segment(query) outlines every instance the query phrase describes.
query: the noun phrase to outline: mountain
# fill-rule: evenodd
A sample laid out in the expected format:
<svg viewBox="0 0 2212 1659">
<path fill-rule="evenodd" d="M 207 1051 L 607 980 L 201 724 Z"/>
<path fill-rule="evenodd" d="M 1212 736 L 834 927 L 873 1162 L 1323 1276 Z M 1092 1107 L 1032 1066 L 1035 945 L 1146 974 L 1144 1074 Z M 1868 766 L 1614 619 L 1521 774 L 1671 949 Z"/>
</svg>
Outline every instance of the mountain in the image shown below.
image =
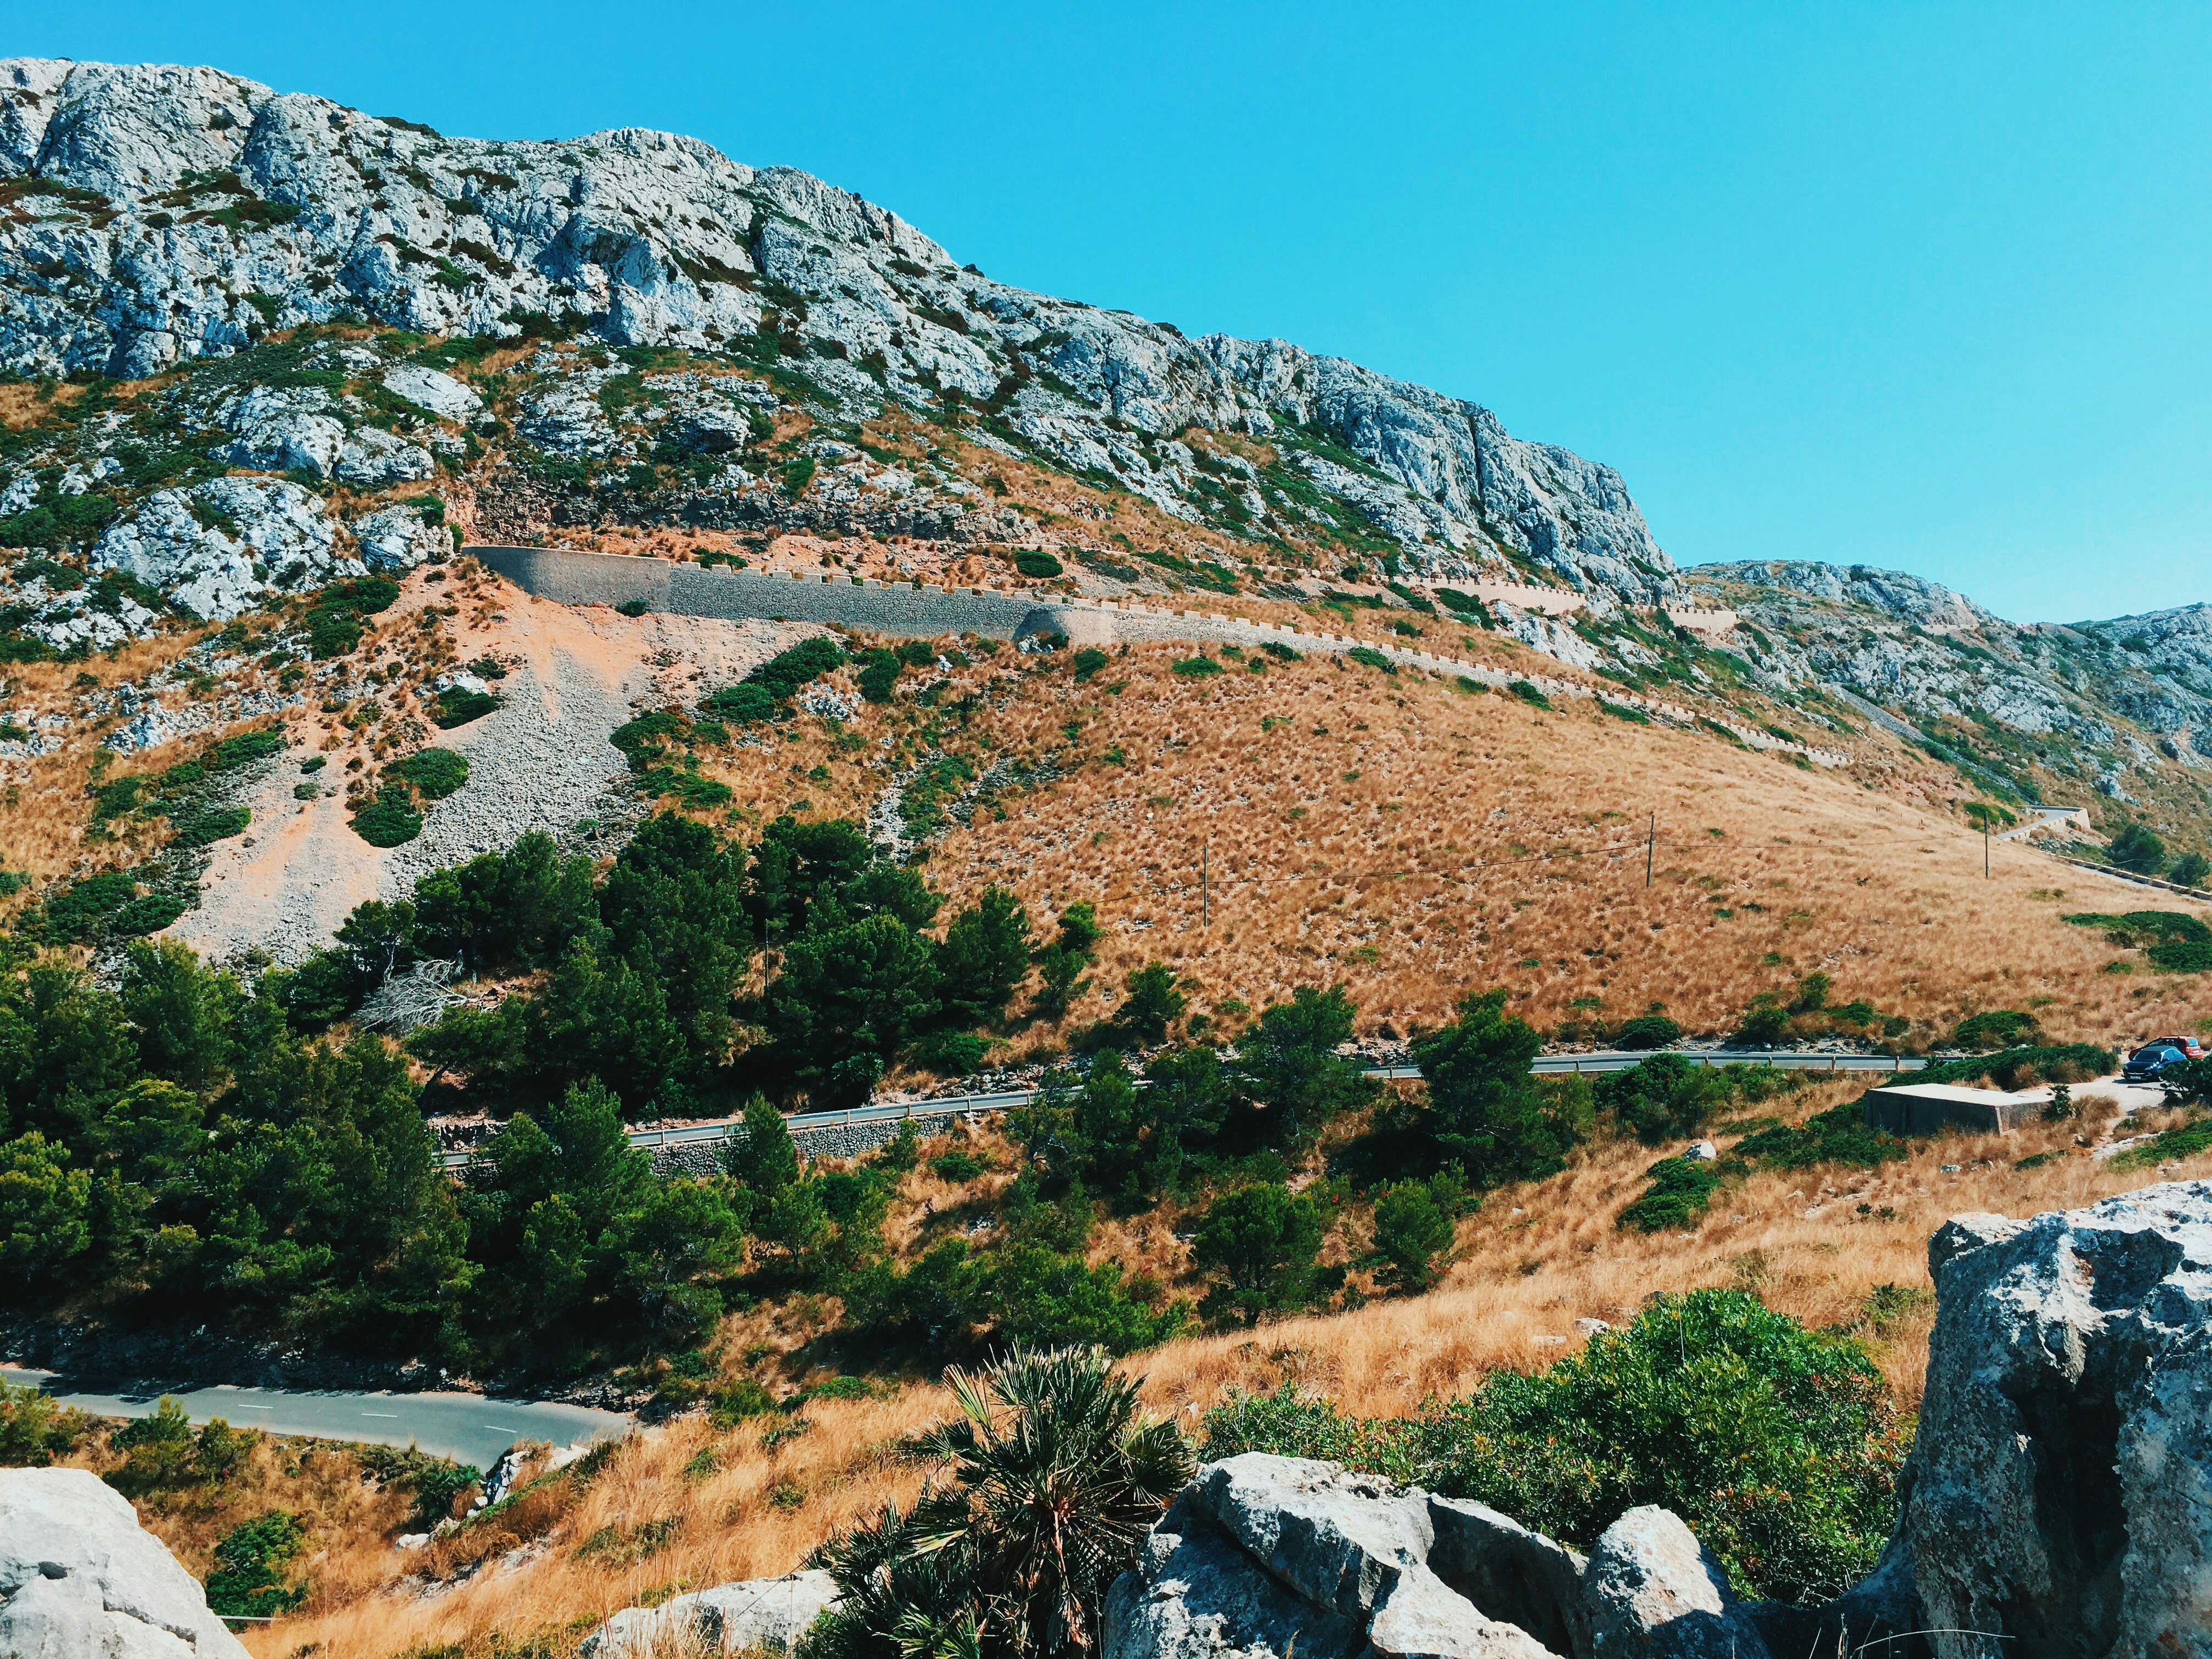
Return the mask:
<svg viewBox="0 0 2212 1659">
<path fill-rule="evenodd" d="M 2106 621 L 2062 625 L 2008 623 L 1954 590 L 1905 573 L 1803 562 L 1772 561 L 1702 566 L 1685 573 L 1688 590 L 1738 612 L 1737 649 L 1763 686 L 1780 693 L 1806 684 L 1839 689 L 1902 717 L 1913 736 L 1978 775 L 2032 798 L 2094 791 L 2151 817 L 2154 829 L 2186 832 L 2204 822 L 2212 794 L 2212 605 L 2201 605 Z"/>
<path fill-rule="evenodd" d="M 1913 575 L 1783 560 L 1677 569 L 1612 467 L 1510 435 L 1487 408 L 1284 343 L 1206 335 L 997 283 L 888 210 L 792 168 L 747 167 L 693 138 L 627 128 L 557 143 L 467 140 L 200 67 L 0 62 L 0 369 L 27 381 L 0 438 L 0 544 L 23 550 L 0 584 L 0 655 L 111 649 L 181 618 L 228 621 L 370 573 L 412 569 L 457 536 L 483 541 L 582 540 L 680 556 L 755 557 L 781 535 L 806 538 L 804 557 L 907 578 L 999 568 L 1018 546 L 1056 549 L 1085 592 L 1237 593 L 1307 606 L 1435 609 L 1613 680 L 1841 738 L 1883 729 L 1959 772 L 1958 793 L 2082 800 L 2193 846 L 2212 822 L 2212 614 L 2201 606 L 2065 628 L 2018 626 Z M 1554 589 L 1560 604 L 1480 603 L 1463 592 L 1494 582 Z M 1683 605 L 1734 609 L 1693 635 L 1662 614 Z"/>
<path fill-rule="evenodd" d="M 1513 439 L 1489 410 L 1280 342 L 1184 337 L 1176 327 L 994 283 L 892 213 L 796 170 L 743 166 L 696 139 L 630 128 L 552 143 L 463 140 L 202 68 L 19 59 L 0 64 L 1 366 L 17 373 L 144 377 L 301 325 L 362 319 L 425 334 L 515 337 L 532 325 L 586 325 L 614 345 L 728 352 L 767 338 L 843 402 L 967 403 L 988 412 L 987 436 L 1146 499 L 1186 522 L 1263 533 L 1369 523 L 1417 572 L 1449 578 L 1516 568 L 1611 602 L 1649 603 L 1666 592 L 1674 572 L 1616 471 L 1560 448 Z M 1205 455 L 1178 439 L 1192 425 L 1282 443 L 1275 469 Z"/>
</svg>

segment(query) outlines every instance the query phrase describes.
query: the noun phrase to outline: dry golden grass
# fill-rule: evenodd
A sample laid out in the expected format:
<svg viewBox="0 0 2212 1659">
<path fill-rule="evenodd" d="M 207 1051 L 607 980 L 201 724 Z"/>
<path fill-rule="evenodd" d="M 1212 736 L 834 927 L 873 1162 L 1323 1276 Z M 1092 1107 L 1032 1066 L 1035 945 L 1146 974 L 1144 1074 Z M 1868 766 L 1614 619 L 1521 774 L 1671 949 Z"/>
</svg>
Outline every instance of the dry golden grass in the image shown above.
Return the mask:
<svg viewBox="0 0 2212 1659">
<path fill-rule="evenodd" d="M 2155 975 L 2062 913 L 2183 905 L 2014 843 L 1996 844 L 1985 880 L 1982 839 L 1949 811 L 1942 774 L 1871 744 L 1849 771 L 1806 770 L 1709 736 L 1621 723 L 1576 700 L 1546 713 L 1501 695 L 1468 696 L 1423 675 L 1394 677 L 1323 658 L 1192 682 L 1169 671 L 1185 647 L 1135 646 L 1085 686 L 1062 668 L 1012 674 L 1009 653 L 960 672 L 941 701 L 977 697 L 969 721 L 905 705 L 865 708 L 841 750 L 811 722 L 778 750 L 742 750 L 711 764 L 756 821 L 807 800 L 815 813 L 860 817 L 896 770 L 942 744 L 983 769 L 997 760 L 1033 766 L 1051 782 L 995 789 L 997 806 L 933 845 L 927 874 L 957 904 L 992 881 L 1015 889 L 1041 921 L 1079 898 L 1094 902 L 1109 930 L 1081 1021 L 1106 1013 L 1127 972 L 1158 958 L 1188 977 L 1198 1009 L 1281 999 L 1298 984 L 1345 984 L 1370 1031 L 1440 1021 L 1469 989 L 1510 985 L 1516 1011 L 1546 1029 L 1591 1011 L 1614 1023 L 1659 1002 L 1690 1030 L 1730 1030 L 1752 998 L 1817 969 L 1832 975 L 1833 1004 L 1863 1000 L 1911 1021 L 1913 1041 L 1938 1040 L 1966 1013 L 2002 1006 L 2034 1012 L 2054 1037 L 2112 1043 L 2197 1020 L 2203 988 L 2197 976 Z M 1658 840 L 1647 888 L 1644 836 L 1655 814 Z"/>
<path fill-rule="evenodd" d="M 133 1498 L 139 1520 L 198 1577 L 204 1579 L 216 1566 L 214 1547 L 234 1528 L 276 1509 L 290 1512 L 300 1521 L 307 1537 L 291 1571 L 295 1583 L 303 1575 L 313 1589 L 298 1617 L 331 1615 L 386 1589 L 392 1579 L 390 1537 L 402 1528 L 411 1509 L 407 1496 L 369 1483 L 354 1451 L 344 1445 L 258 1435 L 235 1469 L 220 1483 L 190 1485 Z M 107 1448 L 108 1425 L 101 1425 L 64 1463 L 105 1474 L 123 1466 L 125 1456 Z"/>
<path fill-rule="evenodd" d="M 1587 1148 L 1562 1175 L 1495 1191 L 1460 1228 L 1454 1267 L 1431 1295 L 1382 1300 L 1340 1316 L 1289 1319 L 1251 1331 L 1191 1337 L 1127 1360 L 1152 1408 L 1194 1432 L 1201 1413 L 1232 1390 L 1262 1391 L 1289 1380 L 1361 1415 L 1401 1415 L 1474 1388 L 1495 1368 L 1539 1368 L 1578 1346 L 1577 1317 L 1625 1322 L 1654 1291 L 1741 1285 L 1809 1324 L 1856 1326 L 1906 1410 L 1918 1403 L 1933 1308 L 1924 1304 L 1878 1327 L 1863 1319 L 1869 1292 L 1884 1285 L 1926 1290 L 1925 1240 L 1948 1215 L 1984 1210 L 2018 1215 L 2081 1206 L 2161 1177 L 2115 1173 L 2083 1153 L 2025 1171 L 2016 1160 L 2095 1132 L 2102 1115 L 2092 1105 L 2080 1123 L 2037 1127 L 2009 1137 L 1955 1135 L 1917 1144 L 1909 1158 L 1875 1172 L 1833 1170 L 1757 1176 L 1722 1193 L 1709 1218 L 1691 1234 L 1641 1235 L 1615 1224 L 1656 1152 L 1630 1141 Z M 684 1417 L 629 1442 L 579 1501 L 561 1494 L 422 1557 L 383 1556 L 389 1594 L 363 1597 L 356 1565 L 343 1595 L 321 1596 L 299 1616 L 245 1638 L 255 1653 L 276 1659 L 317 1642 L 330 1659 L 368 1659 L 452 1643 L 478 1652 L 494 1631 L 538 1634 L 561 1652 L 609 1612 L 691 1588 L 792 1570 L 827 1534 L 894 1498 L 908 1502 L 929 1471 L 895 1455 L 896 1443 L 951 1409 L 943 1389 L 918 1382 L 885 1400 L 810 1401 L 798 1437 L 778 1439 L 758 1420 L 719 1433 L 700 1416 Z M 811 1329 L 765 1311 L 729 1320 L 719 1337 L 726 1354 L 760 1340 L 752 1371 L 795 1359 Z M 942 1214 L 961 1194 L 921 1170 L 906 1178 L 890 1233 L 912 1249 L 926 1199 Z M 1823 1109 L 1863 1086 L 1840 1081 L 1811 1086 L 1779 1109 L 1790 1116 Z M 483 1562 L 476 1577 L 433 1593 L 401 1573 Z M 665 1528 L 667 1541 L 647 1553 L 644 1541 Z M 2203 1174 L 2211 1155 L 2180 1172 Z M 712 1449 L 711 1473 L 694 1462 Z"/>
</svg>

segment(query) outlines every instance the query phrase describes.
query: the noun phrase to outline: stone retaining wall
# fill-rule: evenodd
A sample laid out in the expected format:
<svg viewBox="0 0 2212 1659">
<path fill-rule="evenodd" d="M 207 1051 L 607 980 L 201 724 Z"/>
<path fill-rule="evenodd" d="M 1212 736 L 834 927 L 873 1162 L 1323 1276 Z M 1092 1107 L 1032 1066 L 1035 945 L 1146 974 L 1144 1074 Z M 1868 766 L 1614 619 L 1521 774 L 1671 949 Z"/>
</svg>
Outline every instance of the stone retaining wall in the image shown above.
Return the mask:
<svg viewBox="0 0 2212 1659">
<path fill-rule="evenodd" d="M 968 632 L 1012 641 L 1028 634 L 1064 632 L 1054 607 L 1018 593 L 887 584 L 792 578 L 681 563 L 650 557 L 518 547 L 471 546 L 467 552 L 528 592 L 568 605 L 617 605 L 642 599 L 653 611 L 733 620 L 777 617 L 790 621 L 842 624 L 887 634 L 927 637 Z"/>
<path fill-rule="evenodd" d="M 861 1156 L 896 1139 L 902 1122 L 912 1121 L 919 1136 L 926 1138 L 949 1131 L 955 1114 L 946 1112 L 935 1115 L 793 1128 L 792 1137 L 799 1152 L 809 1158 L 844 1158 Z M 694 1140 L 649 1148 L 653 1173 L 659 1177 L 708 1176 L 720 1172 L 721 1151 L 729 1141 L 744 1139 L 742 1127 L 732 1124 L 727 1137 L 713 1140 Z"/>
<path fill-rule="evenodd" d="M 655 610 L 728 619 L 766 618 L 834 623 L 886 633 L 928 637 L 969 631 L 1003 639 L 1059 633 L 1079 646 L 1124 641 L 1214 641 L 1249 646 L 1275 640 L 1303 653 L 1346 653 L 1364 646 L 1398 664 L 1498 689 L 1523 680 L 1547 696 L 1590 696 L 1589 685 L 1539 674 L 1513 675 L 1468 660 L 1212 611 L 980 589 L 820 580 L 703 568 L 649 557 L 553 549 L 472 546 L 465 550 L 530 593 L 573 605 L 623 603 L 641 599 Z M 1846 752 L 1786 741 L 1733 720 L 1700 714 L 1620 687 L 1603 690 L 1604 698 L 1686 728 L 1701 721 L 1725 730 L 1749 749 L 1796 754 L 1831 768 L 1849 763 Z"/>
</svg>

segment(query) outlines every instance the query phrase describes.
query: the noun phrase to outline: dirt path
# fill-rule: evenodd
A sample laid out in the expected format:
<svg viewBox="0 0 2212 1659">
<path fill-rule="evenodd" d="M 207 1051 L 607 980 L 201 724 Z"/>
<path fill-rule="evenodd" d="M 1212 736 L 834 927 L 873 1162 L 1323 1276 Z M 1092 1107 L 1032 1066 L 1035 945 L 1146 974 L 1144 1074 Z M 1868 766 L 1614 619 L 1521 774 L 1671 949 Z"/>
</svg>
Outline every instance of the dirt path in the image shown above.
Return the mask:
<svg viewBox="0 0 2212 1659">
<path fill-rule="evenodd" d="M 181 918 L 170 932 L 215 961 L 258 949 L 281 963 L 295 962 L 328 940 L 354 907 L 370 898 L 402 899 L 426 872 L 508 845 L 533 829 L 572 839 L 584 820 L 617 824 L 635 817 L 639 803 L 619 786 L 624 762 L 607 738 L 641 708 L 696 702 L 705 691 L 731 682 L 810 629 L 793 625 L 652 615 L 633 619 L 601 607 L 574 609 L 508 591 L 498 620 L 455 629 L 463 660 L 490 653 L 518 665 L 498 684 L 501 708 L 434 740 L 468 757 L 471 779 L 459 793 L 427 808 L 422 836 L 394 849 L 377 850 L 353 833 L 339 784 L 312 803 L 294 799 L 297 768 L 283 765 L 250 805 L 253 827 L 246 836 L 217 845 L 204 880 L 201 905 Z M 321 779 L 337 781 L 350 750 L 333 750 Z"/>
</svg>

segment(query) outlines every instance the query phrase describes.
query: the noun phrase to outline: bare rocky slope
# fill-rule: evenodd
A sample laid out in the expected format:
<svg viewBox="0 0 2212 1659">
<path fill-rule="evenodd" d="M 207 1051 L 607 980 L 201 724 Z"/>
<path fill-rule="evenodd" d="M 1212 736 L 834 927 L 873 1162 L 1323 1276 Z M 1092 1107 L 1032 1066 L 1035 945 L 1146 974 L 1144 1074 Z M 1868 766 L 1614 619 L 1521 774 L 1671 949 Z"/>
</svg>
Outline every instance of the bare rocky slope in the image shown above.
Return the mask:
<svg viewBox="0 0 2212 1659">
<path fill-rule="evenodd" d="M 345 579 L 414 569 L 460 542 L 618 542 L 665 556 L 832 565 L 855 574 L 1002 579 L 1017 548 L 1048 549 L 1062 585 L 1105 595 L 1206 592 L 1491 630 L 1580 669 L 1827 745 L 1886 728 L 1956 769 L 1964 794 L 2100 804 L 2098 829 L 2142 820 L 2178 851 L 2203 849 L 2212 817 L 2212 610 L 2201 606 L 2070 628 L 2019 627 L 1911 575 L 1783 561 L 1677 570 L 1612 468 L 1510 435 L 1489 410 L 1285 343 L 1206 336 L 996 283 L 888 210 L 791 168 L 751 168 L 690 138 L 630 128 L 544 143 L 469 141 L 198 67 L 0 61 L 0 368 L 20 380 L 0 392 L 0 658 L 77 657 L 167 632 L 285 610 Z M 87 717 L 119 717 L 107 746 L 126 752 L 290 707 L 319 688 L 248 689 L 238 651 L 198 646 L 196 656 L 70 714 L 21 705 L 0 720 L 0 763 L 55 754 Z M 1562 605 L 1478 600 L 1462 591 L 1498 581 L 1557 589 Z M 1662 606 L 1733 606 L 1736 626 L 1676 627 Z M 258 647 L 272 672 L 307 641 L 288 634 Z"/>
</svg>

